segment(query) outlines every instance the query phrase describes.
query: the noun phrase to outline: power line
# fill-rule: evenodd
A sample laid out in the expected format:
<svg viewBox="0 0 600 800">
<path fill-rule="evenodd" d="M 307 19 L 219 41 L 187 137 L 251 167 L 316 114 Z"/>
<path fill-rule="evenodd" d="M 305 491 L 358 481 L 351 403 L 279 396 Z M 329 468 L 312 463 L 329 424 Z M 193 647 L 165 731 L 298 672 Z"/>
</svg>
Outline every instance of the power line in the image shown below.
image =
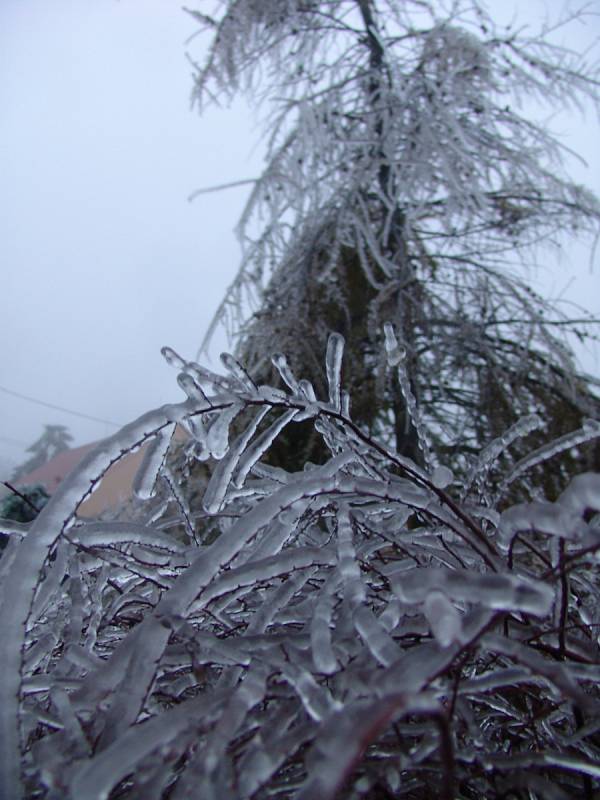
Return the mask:
<svg viewBox="0 0 600 800">
<path fill-rule="evenodd" d="M 35 404 L 41 406 L 55 410 L 81 418 L 109 425 L 118 428 L 122 426 L 115 422 L 92 416 L 43 401 L 14 391 L 4 387 L 0 386 L 0 391 L 18 398 Z"/>
<path fill-rule="evenodd" d="M 256 184 L 258 179 L 245 179 L 223 184 L 198 189 L 188 196 L 188 202 L 191 202 L 201 195 L 230 189 L 250 184 Z"/>
</svg>

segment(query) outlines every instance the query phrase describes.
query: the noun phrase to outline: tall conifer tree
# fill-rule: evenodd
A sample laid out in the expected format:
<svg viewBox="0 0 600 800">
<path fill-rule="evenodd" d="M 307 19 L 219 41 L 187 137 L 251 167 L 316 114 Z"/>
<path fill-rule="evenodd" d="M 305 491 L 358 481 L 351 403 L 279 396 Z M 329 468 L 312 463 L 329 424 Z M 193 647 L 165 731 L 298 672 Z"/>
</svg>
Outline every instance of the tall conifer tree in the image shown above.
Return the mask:
<svg viewBox="0 0 600 800">
<path fill-rule="evenodd" d="M 598 415 L 598 402 L 565 343 L 564 333 L 570 330 L 585 338 L 590 328 L 568 320 L 530 288 L 531 275 L 545 247 L 559 243 L 563 234 L 590 235 L 598 230 L 600 204 L 590 192 L 570 181 L 561 164 L 565 150 L 545 128 L 518 111 L 527 99 L 565 109 L 598 102 L 598 70 L 576 55 L 516 26 L 498 27 L 480 4 L 350 0 L 266 2 L 220 2 L 215 16 L 195 15 L 214 34 L 208 57 L 197 73 L 194 95 L 201 107 L 214 98 L 231 98 L 243 90 L 268 109 L 266 167 L 256 182 L 238 227 L 244 246 L 243 262 L 213 322 L 224 322 L 237 338 L 237 353 L 258 379 L 270 379 L 273 345 L 287 353 L 293 366 L 323 390 L 322 354 L 332 329 L 347 339 L 345 375 L 357 421 L 419 463 L 442 458 L 460 470 L 486 444 L 525 418 L 521 432 L 538 427 L 539 435 L 512 449 L 515 460 L 549 439 L 577 430 L 586 418 Z M 387 375 L 380 355 L 384 324 L 391 323 L 401 352 L 400 381 Z M 319 451 L 308 441 L 304 454 L 319 461 Z M 300 443 L 282 440 L 280 457 L 285 464 L 285 450 Z"/>
</svg>

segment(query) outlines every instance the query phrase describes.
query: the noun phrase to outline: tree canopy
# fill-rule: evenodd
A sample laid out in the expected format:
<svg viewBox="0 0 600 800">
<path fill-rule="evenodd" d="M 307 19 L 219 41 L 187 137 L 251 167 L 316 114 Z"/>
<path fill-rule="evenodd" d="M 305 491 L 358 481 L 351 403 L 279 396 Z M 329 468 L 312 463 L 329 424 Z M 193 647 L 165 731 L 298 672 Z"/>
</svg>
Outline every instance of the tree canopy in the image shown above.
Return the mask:
<svg viewBox="0 0 600 800">
<path fill-rule="evenodd" d="M 480 3 L 376 2 L 369 0 L 333 0 L 325 3 L 296 1 L 287 3 L 221 2 L 214 17 L 195 15 L 213 33 L 209 56 L 198 66 L 195 97 L 200 106 L 245 91 L 266 108 L 267 165 L 255 184 L 238 228 L 246 254 L 216 316 L 236 337 L 238 355 L 257 379 L 274 379 L 270 361 L 275 341 L 294 367 L 323 390 L 322 358 L 330 332 L 342 332 L 348 344 L 344 378 L 353 398 L 355 418 L 420 464 L 442 457 L 462 470 L 481 447 L 526 416 L 539 415 L 541 433 L 526 443 L 529 449 L 578 428 L 585 418 L 598 415 L 598 401 L 587 380 L 579 375 L 564 333 L 588 336 L 593 320 L 572 322 L 530 288 L 532 271 L 543 248 L 560 243 L 565 234 L 598 234 L 600 203 L 588 190 L 570 181 L 562 163 L 566 151 L 543 124 L 535 123 L 519 110 L 527 99 L 551 107 L 579 109 L 584 102 L 598 105 L 598 66 L 517 26 L 498 27 Z M 392 324 L 403 355 L 401 382 L 387 378 L 381 355 L 384 323 Z"/>
</svg>

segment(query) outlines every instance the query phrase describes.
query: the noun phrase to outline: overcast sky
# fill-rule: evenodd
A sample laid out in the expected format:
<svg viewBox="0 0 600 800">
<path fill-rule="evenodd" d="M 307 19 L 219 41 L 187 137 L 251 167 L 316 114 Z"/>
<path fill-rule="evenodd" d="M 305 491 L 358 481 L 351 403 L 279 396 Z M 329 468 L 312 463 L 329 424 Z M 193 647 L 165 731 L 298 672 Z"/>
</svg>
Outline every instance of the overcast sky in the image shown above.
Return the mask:
<svg viewBox="0 0 600 800">
<path fill-rule="evenodd" d="M 202 40 L 185 45 L 197 26 L 172 0 L 0 0 L 0 253 L 1 297 L 0 332 L 0 479 L 5 479 L 46 423 L 68 425 L 78 445 L 101 438 L 114 430 L 109 424 L 86 420 L 25 401 L 3 391 L 7 390 L 115 423 L 124 423 L 152 407 L 181 398 L 174 374 L 160 358 L 160 347 L 166 344 L 192 358 L 226 286 L 234 276 L 240 255 L 232 231 L 247 193 L 244 189 L 203 196 L 191 204 L 187 198 L 196 188 L 256 176 L 261 166 L 255 121 L 244 103 L 200 116 L 190 109 L 191 68 L 184 55 L 191 47 L 196 60 L 202 57 Z M 574 262 L 544 276 L 544 292 L 573 299 L 600 315 L 600 260 L 593 274 L 581 248 L 568 248 Z M 600 191 L 600 125 L 591 112 L 584 121 L 563 117 L 556 123 L 567 144 L 587 158 L 590 167 L 573 166 L 574 177 Z M 580 50 L 600 34 L 599 22 L 572 27 L 568 42 Z M 599 373 L 598 359 L 584 354 L 585 369 Z M 542 2 L 531 2 L 527 13 L 539 16 Z M 562 0 L 548 0 L 552 9 L 563 7 Z M 212 3 L 188 3 L 211 10 Z"/>
</svg>

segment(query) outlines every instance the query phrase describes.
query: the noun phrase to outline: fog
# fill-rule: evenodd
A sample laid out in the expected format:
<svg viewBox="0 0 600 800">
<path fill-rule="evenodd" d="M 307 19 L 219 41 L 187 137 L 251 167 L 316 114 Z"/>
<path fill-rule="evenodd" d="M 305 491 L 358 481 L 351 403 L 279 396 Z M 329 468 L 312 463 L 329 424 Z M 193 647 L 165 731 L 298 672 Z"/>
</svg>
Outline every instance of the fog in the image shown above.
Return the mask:
<svg viewBox="0 0 600 800">
<path fill-rule="evenodd" d="M 0 479 L 6 479 L 46 423 L 68 425 L 77 445 L 96 440 L 148 409 L 180 397 L 174 374 L 159 355 L 165 343 L 193 358 L 225 288 L 236 272 L 240 252 L 232 231 L 247 194 L 247 187 L 198 197 L 192 204 L 186 199 L 196 188 L 254 177 L 260 171 L 261 153 L 253 111 L 242 103 L 200 115 L 190 108 L 191 70 L 186 50 L 201 60 L 204 40 L 185 41 L 197 30 L 194 21 L 170 0 L 1 0 L 0 9 L 0 262 L 2 294 L 0 380 Z M 569 244 L 559 267 L 539 273 L 537 289 L 600 314 L 599 259 L 592 273 L 585 248 Z M 567 145 L 587 159 L 589 167 L 574 162 L 572 176 L 600 192 L 600 125 L 591 111 L 584 121 L 560 114 L 553 123 Z M 580 50 L 600 34 L 599 22 L 571 27 L 566 43 Z M 587 371 L 599 373 L 597 354 L 579 353 Z M 18 397 L 14 393 L 97 419 L 91 420 Z M 543 5 L 528 5 L 530 16 L 540 15 Z M 223 335 L 214 344 L 215 353 L 226 345 Z"/>
</svg>

